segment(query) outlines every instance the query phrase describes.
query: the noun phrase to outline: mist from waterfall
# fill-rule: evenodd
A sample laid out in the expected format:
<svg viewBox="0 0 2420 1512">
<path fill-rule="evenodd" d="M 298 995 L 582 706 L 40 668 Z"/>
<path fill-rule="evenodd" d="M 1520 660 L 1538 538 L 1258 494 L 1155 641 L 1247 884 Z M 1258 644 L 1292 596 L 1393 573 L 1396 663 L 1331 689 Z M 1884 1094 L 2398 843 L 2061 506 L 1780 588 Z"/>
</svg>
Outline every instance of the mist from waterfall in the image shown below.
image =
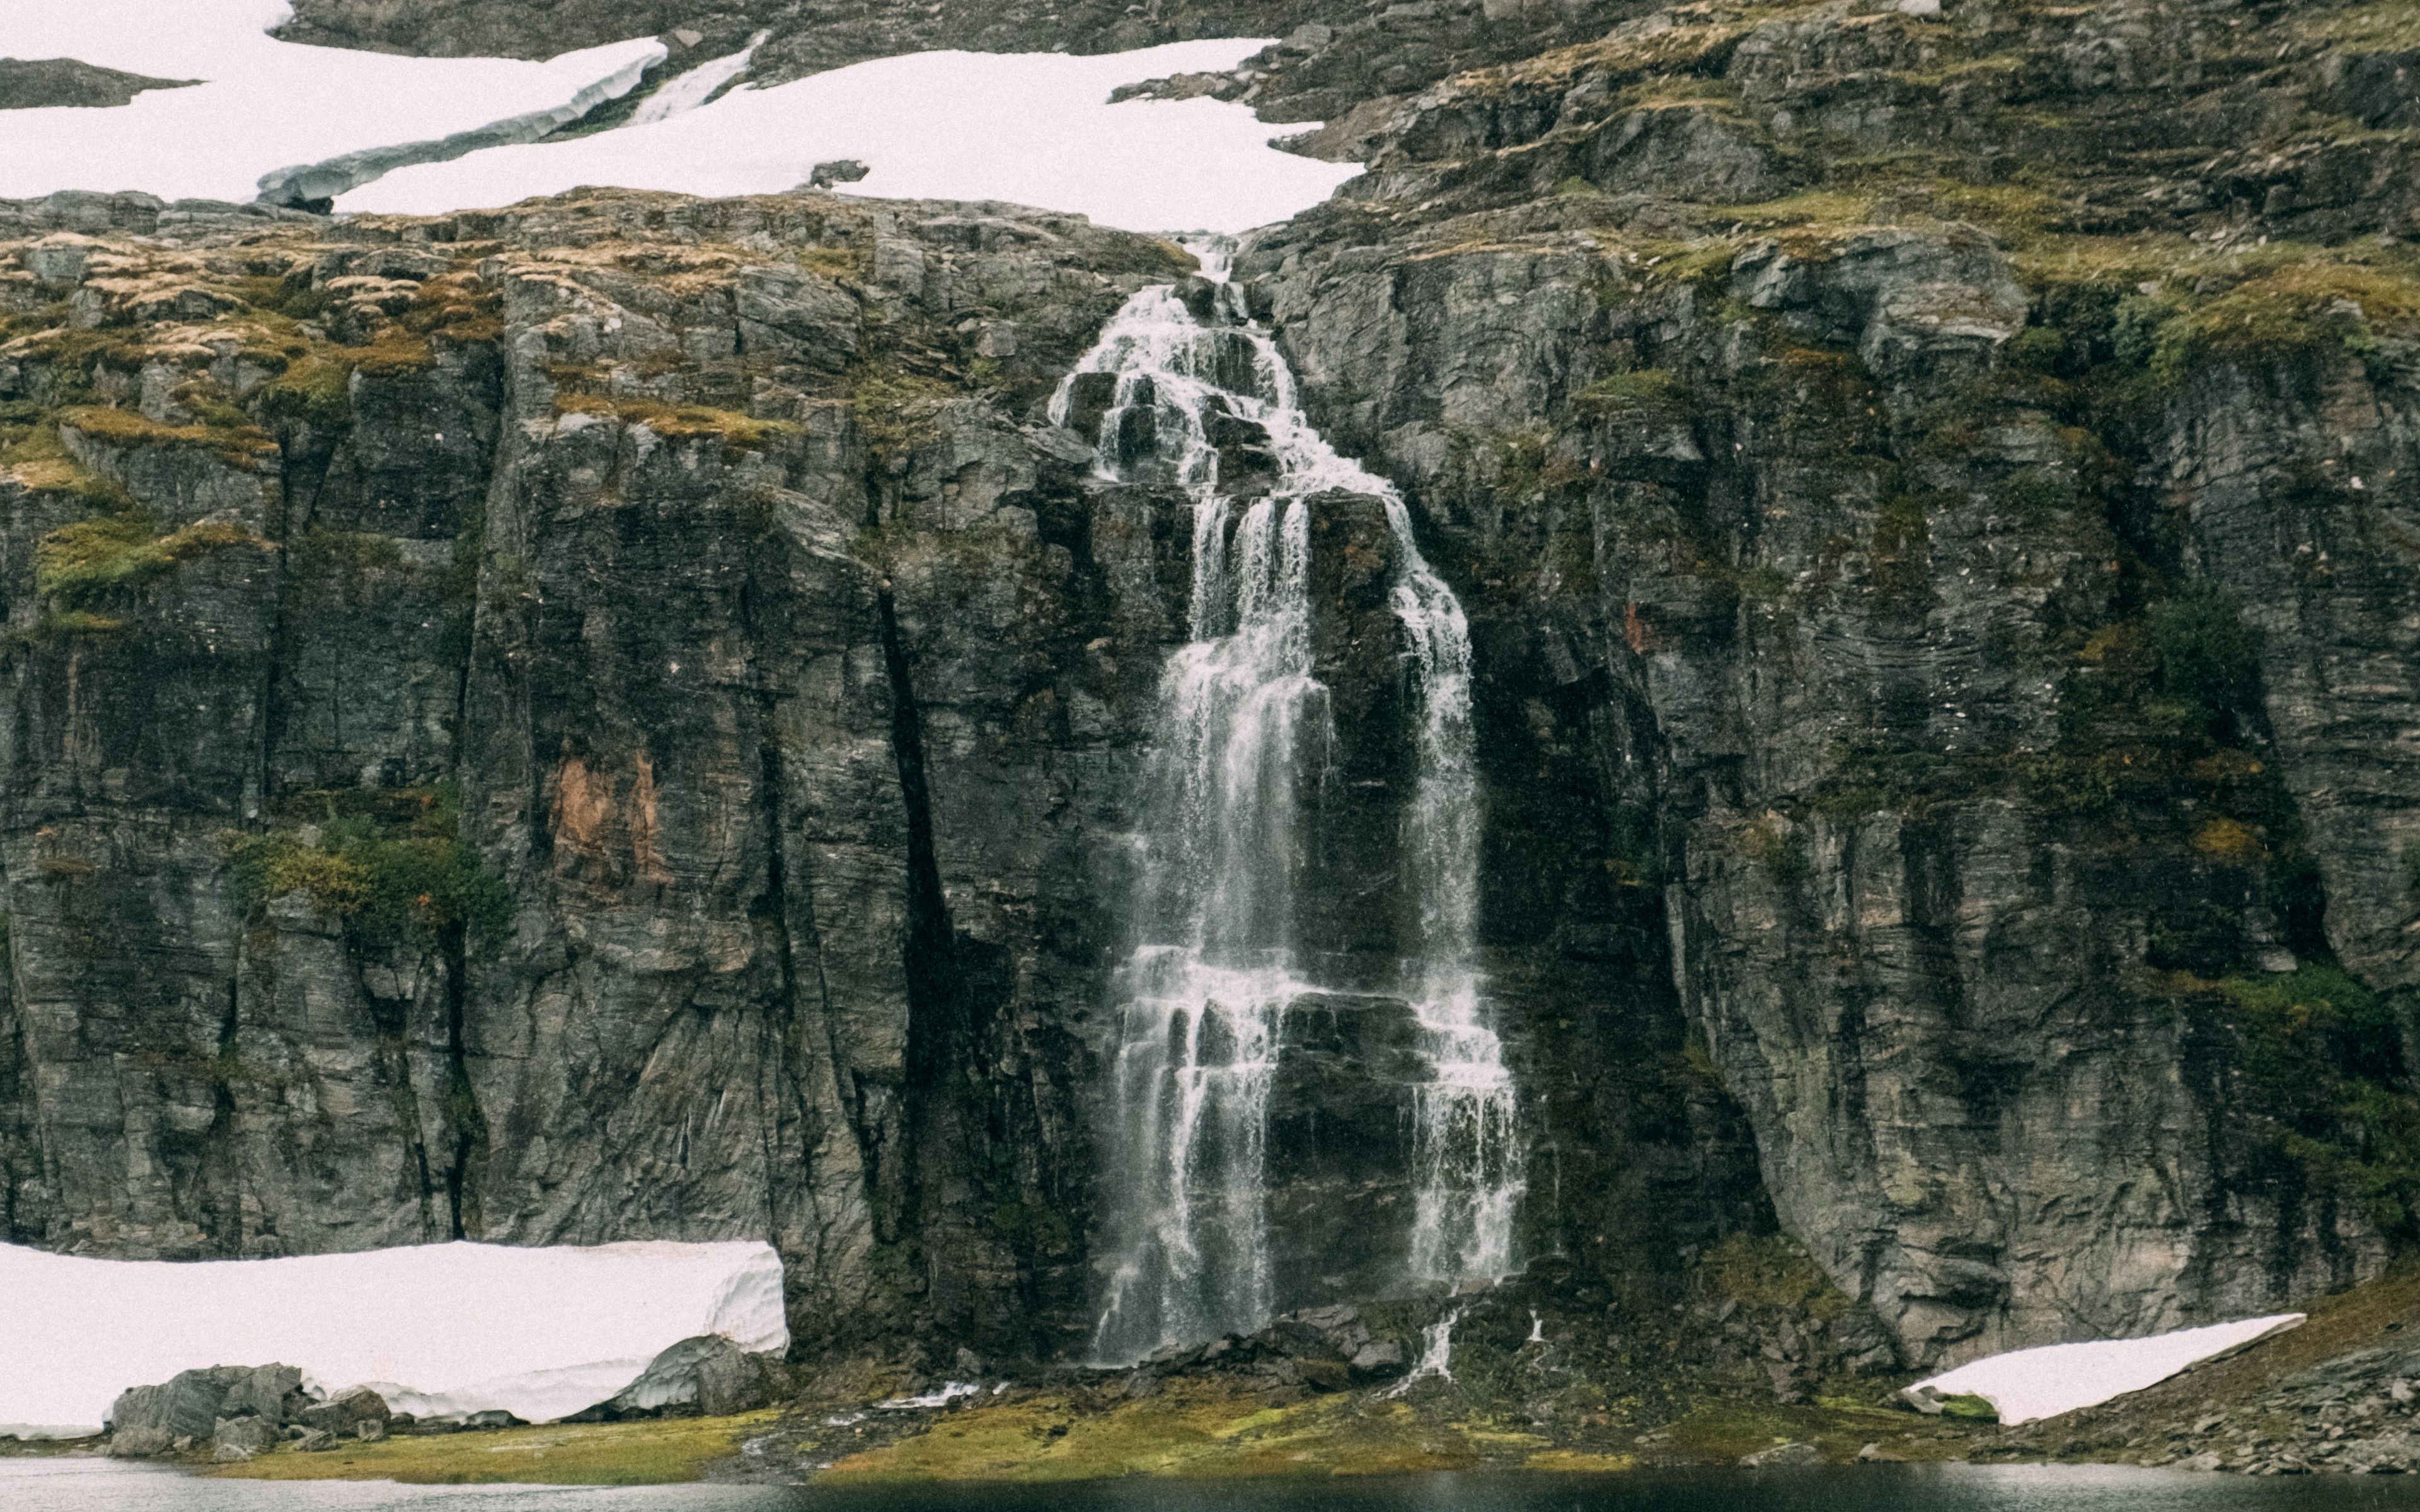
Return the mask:
<svg viewBox="0 0 2420 1512">
<path fill-rule="evenodd" d="M 1416 1195 L 1406 1282 L 1426 1287 L 1497 1277 L 1512 1269 L 1512 1218 L 1523 1187 L 1514 1090 L 1490 1020 L 1475 948 L 1480 806 L 1470 708 L 1471 641 L 1460 604 L 1418 551 L 1407 509 L 1394 487 L 1332 449 L 1303 415 L 1291 368 L 1224 275 L 1232 242 L 1189 240 L 1211 285 L 1205 320 L 1171 285 L 1142 289 L 1127 301 L 1053 397 L 1049 418 L 1065 425 L 1085 375 L 1115 376 L 1096 446 L 1097 474 L 1178 486 L 1193 500 L 1189 640 L 1164 670 L 1146 779 L 1137 945 L 1116 976 L 1121 1031 L 1112 1074 L 1104 1253 L 1111 1259 L 1093 1353 L 1105 1363 L 1265 1324 L 1273 1307 L 1264 1180 L 1267 1113 L 1288 1004 L 1321 986 L 1302 978 L 1295 930 L 1299 787 L 1326 767 L 1331 735 L 1326 690 L 1312 674 L 1309 499 L 1335 489 L 1380 498 L 1395 542 L 1394 611 L 1404 627 L 1417 715 L 1416 785 L 1403 817 L 1404 875 L 1419 930 L 1398 987 L 1415 1013 L 1433 1079 L 1416 1088 L 1412 1158 Z M 1268 493 L 1249 500 L 1221 492 L 1214 424 L 1230 416 L 1264 428 L 1278 471 Z"/>
</svg>

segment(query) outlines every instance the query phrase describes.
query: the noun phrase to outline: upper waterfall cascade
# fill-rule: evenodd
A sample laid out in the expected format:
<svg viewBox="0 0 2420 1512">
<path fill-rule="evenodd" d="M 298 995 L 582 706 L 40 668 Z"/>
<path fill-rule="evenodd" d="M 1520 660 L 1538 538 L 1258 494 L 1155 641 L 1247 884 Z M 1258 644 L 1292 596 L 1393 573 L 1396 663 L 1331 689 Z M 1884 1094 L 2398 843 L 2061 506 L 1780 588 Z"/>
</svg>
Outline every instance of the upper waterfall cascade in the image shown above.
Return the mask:
<svg viewBox="0 0 2420 1512">
<path fill-rule="evenodd" d="M 1327 692 L 1313 673 L 1310 500 L 1339 489 L 1381 500 L 1394 541 L 1393 611 L 1402 625 L 1415 708 L 1417 781 L 1402 818 L 1403 885 L 1417 920 L 1415 951 L 1400 964 L 1398 992 L 1411 1005 L 1431 1079 L 1415 1089 L 1411 1159 L 1416 1193 L 1406 1282 L 1427 1286 L 1497 1277 L 1511 1270 L 1512 1213 L 1523 1188 L 1514 1090 L 1490 1015 L 1475 945 L 1480 805 L 1470 707 L 1471 644 L 1460 602 L 1421 556 L 1400 492 L 1326 443 L 1301 410 L 1293 371 L 1225 275 L 1231 241 L 1187 241 L 1202 262 L 1209 300 L 1160 285 L 1134 294 L 1053 396 L 1051 420 L 1066 424 L 1086 375 L 1115 377 L 1099 428 L 1096 472 L 1125 478 L 1133 437 L 1146 435 L 1155 464 L 1193 500 L 1189 639 L 1164 669 L 1143 804 L 1143 878 L 1136 903 L 1136 946 L 1115 979 L 1122 1014 L 1112 1088 L 1111 1149 L 1124 1179 L 1111 1186 L 1104 1240 L 1111 1266 L 1094 1344 L 1105 1362 L 1263 1325 L 1274 1309 L 1264 1187 L 1268 1108 L 1288 1004 L 1323 985 L 1307 978 L 1296 940 L 1299 782 L 1325 768 L 1331 732 Z M 1221 491 L 1216 427 L 1235 419 L 1264 429 L 1277 473 L 1266 494 L 1247 500 Z"/>
</svg>

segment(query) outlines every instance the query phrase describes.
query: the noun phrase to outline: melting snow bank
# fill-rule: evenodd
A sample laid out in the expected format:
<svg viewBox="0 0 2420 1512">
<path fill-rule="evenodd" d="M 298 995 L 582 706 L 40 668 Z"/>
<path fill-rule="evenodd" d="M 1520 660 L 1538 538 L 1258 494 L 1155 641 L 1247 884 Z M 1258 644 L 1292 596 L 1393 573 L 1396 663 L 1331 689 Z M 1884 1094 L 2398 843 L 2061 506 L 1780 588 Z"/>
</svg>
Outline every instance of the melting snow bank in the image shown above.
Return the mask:
<svg viewBox="0 0 2420 1512">
<path fill-rule="evenodd" d="M 463 1242 L 287 1259 L 182 1263 L 97 1260 L 0 1245 L 0 1435 L 37 1429 L 49 1436 L 96 1429 L 120 1391 L 197 1367 L 277 1362 L 300 1367 L 312 1384 L 333 1393 L 358 1384 L 374 1385 L 395 1410 L 435 1418 L 501 1408 L 531 1422 L 556 1419 L 611 1398 L 639 1377 L 660 1350 L 688 1337 L 719 1333 L 752 1353 L 787 1347 L 780 1259 L 766 1243 L 631 1242 L 587 1248 L 522 1248 Z"/>
<path fill-rule="evenodd" d="M 20 57 L 62 57 L 159 78 L 202 80 L 189 87 L 148 91 L 120 108 L 19 110 L 0 116 L 0 197 L 34 197 L 62 190 L 138 190 L 168 198 L 250 200 L 265 178 L 302 164 L 347 162 L 280 193 L 318 198 L 414 156 L 530 139 L 632 87 L 644 68 L 667 55 L 661 43 L 642 39 L 573 53 L 543 63 L 485 58 L 432 59 L 291 44 L 266 35 L 291 13 L 287 0 L 77 0 L 65 6 L 0 0 L 0 47 Z"/>
<path fill-rule="evenodd" d="M 276 170 L 258 180 L 258 198 L 269 203 L 299 208 L 327 201 L 405 165 L 455 160 L 479 150 L 535 141 L 573 122 L 605 101 L 618 99 L 634 87 L 656 58 L 644 54 L 629 60 L 611 75 L 580 90 L 568 102 L 433 140 L 408 142 L 346 154 L 322 162 Z"/>
<path fill-rule="evenodd" d="M 1268 147 L 1271 131 L 1247 106 L 1210 100 L 1107 101 L 1116 85 L 1165 74 L 1226 69 L 1266 44 L 1261 39 L 1216 39 L 1093 56 L 935 52 L 870 61 L 766 89 L 740 86 L 681 115 L 566 141 L 500 147 L 444 162 L 403 168 L 341 198 L 340 210 L 421 214 L 501 205 L 590 185 L 721 195 L 780 193 L 804 184 L 818 162 L 856 158 L 872 169 L 849 193 L 884 197 L 1004 201 L 1088 215 L 1100 224 L 1146 232 L 1186 228 L 1235 231 L 1284 219 L 1322 200 L 1360 167 L 1305 159 Z"/>
<path fill-rule="evenodd" d="M 2054 1345 L 2007 1352 L 1976 1361 L 1906 1388 L 1911 1399 L 1929 1391 L 1944 1396 L 1975 1396 L 1991 1402 L 2004 1424 L 2015 1425 L 2081 1410 L 2155 1384 L 2188 1367 L 2300 1324 L 2305 1315 L 2287 1314 L 2179 1331 L 2143 1338 Z"/>
</svg>

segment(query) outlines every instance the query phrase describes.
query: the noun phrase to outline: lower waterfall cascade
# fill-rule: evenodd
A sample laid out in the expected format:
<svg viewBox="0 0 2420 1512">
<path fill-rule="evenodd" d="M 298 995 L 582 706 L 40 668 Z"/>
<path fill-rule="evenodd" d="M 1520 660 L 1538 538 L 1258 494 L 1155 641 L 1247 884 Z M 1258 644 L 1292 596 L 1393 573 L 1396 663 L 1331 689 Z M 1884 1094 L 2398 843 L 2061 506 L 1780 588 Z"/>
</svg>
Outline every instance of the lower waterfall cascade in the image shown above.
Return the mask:
<svg viewBox="0 0 2420 1512">
<path fill-rule="evenodd" d="M 1232 241 L 1193 239 L 1210 296 L 1190 305 L 1175 285 L 1148 286 L 1130 298 L 1052 397 L 1050 420 L 1066 424 L 1086 375 L 1112 375 L 1115 385 L 1099 423 L 1095 474 L 1128 481 L 1127 439 L 1145 433 L 1159 474 L 1193 500 L 1189 639 L 1164 669 L 1145 780 L 1136 945 L 1114 977 L 1120 1013 L 1107 1149 L 1124 1177 L 1108 1200 L 1103 1235 L 1109 1266 L 1092 1352 L 1109 1363 L 1265 1324 L 1274 1307 L 1264 1183 L 1268 1107 L 1289 1003 L 1323 986 L 1305 977 L 1295 939 L 1298 779 L 1325 765 L 1331 730 L 1327 693 L 1312 671 L 1310 500 L 1334 490 L 1377 498 L 1394 541 L 1391 607 L 1403 629 L 1415 713 L 1414 789 L 1402 819 L 1403 887 L 1417 922 L 1417 949 L 1398 964 L 1398 993 L 1410 1005 L 1430 1078 L 1414 1088 L 1411 1162 L 1415 1189 L 1405 1283 L 1428 1289 L 1497 1278 L 1512 1269 L 1512 1219 L 1524 1188 L 1516 1099 L 1477 958 L 1477 879 L 1481 812 L 1471 714 L 1471 641 L 1460 602 L 1420 554 L 1401 492 L 1331 447 L 1303 414 L 1292 369 L 1225 275 Z M 1229 417 L 1261 427 L 1278 467 L 1273 486 L 1257 499 L 1222 493 L 1214 426 Z"/>
</svg>

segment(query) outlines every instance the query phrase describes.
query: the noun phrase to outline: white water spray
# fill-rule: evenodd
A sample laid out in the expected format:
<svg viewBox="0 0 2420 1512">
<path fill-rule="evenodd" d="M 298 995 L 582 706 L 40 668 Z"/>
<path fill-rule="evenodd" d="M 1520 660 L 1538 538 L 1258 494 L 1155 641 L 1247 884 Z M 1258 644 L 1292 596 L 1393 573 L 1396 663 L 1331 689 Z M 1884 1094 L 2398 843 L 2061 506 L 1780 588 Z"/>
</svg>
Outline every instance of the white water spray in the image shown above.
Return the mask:
<svg viewBox="0 0 2420 1512">
<path fill-rule="evenodd" d="M 1094 1344 L 1102 1361 L 1133 1360 L 1159 1347 L 1262 1327 L 1273 1307 L 1265 1220 L 1264 1130 L 1285 1007 L 1316 985 L 1298 977 L 1295 926 L 1298 786 L 1325 764 L 1329 729 L 1326 691 L 1311 673 L 1309 499 L 1335 489 L 1380 498 L 1396 544 L 1393 607 L 1406 632 L 1418 709 L 1417 785 L 1404 818 L 1404 873 L 1418 915 L 1418 947 L 1401 973 L 1434 1077 L 1416 1091 L 1411 1281 L 1427 1284 L 1494 1278 L 1510 1270 L 1512 1216 L 1522 1189 L 1513 1090 L 1487 1011 L 1475 952 L 1479 800 L 1470 717 L 1470 641 L 1459 602 L 1419 554 L 1404 503 L 1393 486 L 1332 450 L 1301 411 L 1291 369 L 1224 276 L 1227 242 L 1192 243 L 1211 285 L 1205 319 L 1170 285 L 1130 298 L 1053 397 L 1050 419 L 1065 425 L 1087 375 L 1113 377 L 1099 423 L 1096 471 L 1175 485 L 1193 500 L 1190 639 L 1165 669 L 1149 776 L 1139 944 L 1118 975 L 1122 1029 L 1113 1074 L 1115 1169 L 1104 1239 L 1113 1264 Z M 1222 485 L 1215 429 L 1234 421 L 1264 430 L 1275 471 L 1261 498 Z"/>
</svg>

